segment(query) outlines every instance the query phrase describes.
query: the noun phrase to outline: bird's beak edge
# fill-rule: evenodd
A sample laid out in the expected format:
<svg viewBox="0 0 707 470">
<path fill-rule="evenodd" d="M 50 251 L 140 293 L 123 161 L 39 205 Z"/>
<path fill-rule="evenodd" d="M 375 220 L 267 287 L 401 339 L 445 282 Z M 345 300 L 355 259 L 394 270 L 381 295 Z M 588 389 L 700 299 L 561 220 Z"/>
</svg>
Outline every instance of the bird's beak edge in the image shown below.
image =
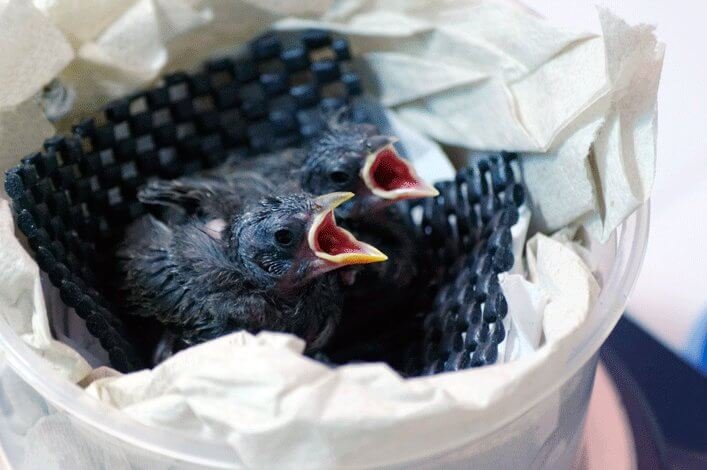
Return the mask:
<svg viewBox="0 0 707 470">
<path fill-rule="evenodd" d="M 375 195 L 383 199 L 395 201 L 407 199 L 417 199 L 436 196 L 440 193 L 432 186 L 424 181 L 417 173 L 411 163 L 402 158 L 397 152 L 393 145 L 395 141 L 391 138 L 388 144 L 368 155 L 361 171 L 361 177 L 369 190 Z"/>
</svg>

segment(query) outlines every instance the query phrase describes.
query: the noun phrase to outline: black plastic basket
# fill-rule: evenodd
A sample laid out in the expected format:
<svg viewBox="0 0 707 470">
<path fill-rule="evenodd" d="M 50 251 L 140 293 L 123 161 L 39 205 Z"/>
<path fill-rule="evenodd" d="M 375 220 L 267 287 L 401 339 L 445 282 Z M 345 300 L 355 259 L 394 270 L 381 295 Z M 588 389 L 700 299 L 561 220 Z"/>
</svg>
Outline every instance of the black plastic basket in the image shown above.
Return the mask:
<svg viewBox="0 0 707 470">
<path fill-rule="evenodd" d="M 251 42 L 245 53 L 208 61 L 198 72 L 167 75 L 158 86 L 109 103 L 101 113 L 74 126 L 72 134 L 46 139 L 43 150 L 29 155 L 6 174 L 6 191 L 12 199 L 17 224 L 27 238 L 40 267 L 59 290 L 64 303 L 75 310 L 108 353 L 112 366 L 123 372 L 138 370 L 148 362 L 149 353 L 134 336 L 148 326 L 125 327 L 132 319 L 121 316 L 111 285 L 114 249 L 129 223 L 147 212 L 136 197 L 138 189 L 152 177 L 173 178 L 215 166 L 234 153 L 251 155 L 297 145 L 322 130 L 322 109 L 334 110 L 349 104 L 353 120 L 386 126 L 380 110 L 363 99 L 361 81 L 350 65 L 348 41 L 324 31 L 312 30 L 296 34 L 267 34 Z M 437 297 L 430 311 L 420 311 L 410 319 L 418 330 L 423 341 L 415 339 L 414 372 L 450 370 L 448 357 L 456 357 L 457 329 L 444 319 L 459 308 L 449 299 L 467 299 L 458 292 L 482 292 L 478 259 L 500 251 L 507 254 L 508 248 L 488 240 L 514 223 L 523 194 L 518 175 L 511 167 L 513 155 L 491 157 L 459 173 L 455 181 L 438 184 L 440 197 L 409 205 L 412 229 L 416 231 L 428 265 L 436 267 L 426 294 Z M 487 351 L 504 338 L 495 333 L 483 346 Z M 485 310 L 485 296 L 474 296 L 473 308 Z M 456 361 L 454 367 L 480 365 L 480 361 Z M 475 283 L 470 289 L 458 280 L 466 276 Z M 490 353 L 484 353 L 486 363 L 495 357 Z M 481 265 L 495 269 L 506 264 Z M 502 296 L 497 289 L 487 295 Z M 456 262 L 465 257 L 466 265 Z"/>
<path fill-rule="evenodd" d="M 433 304 L 421 317 L 421 341 L 414 347 L 405 371 L 411 375 L 429 374 L 472 368 L 495 363 L 498 355 L 498 345 L 507 338 L 503 322 L 509 308 L 498 280 L 498 275 L 510 270 L 515 264 L 511 228 L 519 219 L 519 211 L 526 198 L 516 154 L 502 153 L 485 158 L 458 173 L 455 180 L 438 184 L 439 196 L 422 202 L 422 215 L 416 225 L 429 264 L 440 267 L 437 274 L 438 282 Z"/>
<path fill-rule="evenodd" d="M 85 320 L 88 329 L 108 352 L 112 366 L 121 371 L 133 371 L 144 365 L 144 355 L 137 351 L 108 293 L 114 243 L 122 237 L 124 228 L 147 210 L 136 198 L 137 190 L 151 177 L 173 178 L 217 165 L 233 153 L 256 154 L 298 144 L 319 131 L 323 125 L 321 108 L 335 109 L 349 103 L 355 120 L 370 120 L 363 107 L 351 102 L 362 92 L 359 76 L 351 70 L 348 42 L 323 31 L 312 30 L 293 35 L 267 34 L 251 42 L 246 53 L 209 61 L 196 73 L 176 73 L 165 77 L 157 87 L 111 102 L 101 113 L 74 126 L 72 134 L 46 139 L 43 150 L 27 156 L 6 175 L 6 191 L 12 200 L 17 224 L 28 240 L 40 267 L 60 291 L 62 300 Z"/>
</svg>

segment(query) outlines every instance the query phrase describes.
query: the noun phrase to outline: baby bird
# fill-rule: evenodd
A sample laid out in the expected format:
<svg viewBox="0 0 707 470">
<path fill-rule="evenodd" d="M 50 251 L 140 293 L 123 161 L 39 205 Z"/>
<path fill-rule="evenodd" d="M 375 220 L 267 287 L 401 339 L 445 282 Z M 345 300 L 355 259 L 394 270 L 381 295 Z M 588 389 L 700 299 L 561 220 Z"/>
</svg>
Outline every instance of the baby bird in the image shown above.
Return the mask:
<svg viewBox="0 0 707 470">
<path fill-rule="evenodd" d="M 171 329 L 187 345 L 195 344 L 238 330 L 253 332 L 267 330 L 293 333 L 306 341 L 308 352 L 316 351 L 326 344 L 333 333 L 341 315 L 342 294 L 334 270 L 346 266 L 384 261 L 388 258 L 376 248 L 358 240 L 349 232 L 337 226 L 333 210 L 351 198 L 354 194 L 339 192 L 316 197 L 303 193 L 269 197 L 248 206 L 228 222 L 208 226 L 203 218 L 192 216 L 177 224 L 165 224 L 148 215 L 132 225 L 118 255 L 127 308 L 131 313 L 155 318 Z"/>
<path fill-rule="evenodd" d="M 356 198 L 346 207 L 342 208 L 341 214 L 351 218 L 361 218 L 380 211 L 400 201 L 408 199 L 417 199 L 435 196 L 439 193 L 434 187 L 426 183 L 416 172 L 413 166 L 399 155 L 394 145 L 398 138 L 379 134 L 377 129 L 374 125 L 331 121 L 326 131 L 310 144 L 307 152 L 301 163 L 295 163 L 294 176 L 299 178 L 302 189 L 317 195 L 332 191 L 350 191 L 356 193 Z"/>
<path fill-rule="evenodd" d="M 371 213 L 378 212 L 402 200 L 436 196 L 438 191 L 419 177 L 410 163 L 400 157 L 394 146 L 396 138 L 379 134 L 375 126 L 368 124 L 359 124 L 331 119 L 326 130 L 305 147 L 288 149 L 279 152 L 252 157 L 232 157 L 219 167 L 201 173 L 198 177 L 210 178 L 216 177 L 232 183 L 234 190 L 229 192 L 229 196 L 240 198 L 246 196 L 258 185 L 272 185 L 277 192 L 282 193 L 302 191 L 317 195 L 343 191 L 355 193 L 357 197 L 337 210 L 339 215 L 351 218 L 367 217 Z M 193 176 L 169 181 L 157 181 L 149 184 L 140 192 L 139 199 L 146 204 L 161 204 L 172 199 L 184 200 L 181 194 L 190 192 L 189 186 L 199 182 Z"/>
</svg>

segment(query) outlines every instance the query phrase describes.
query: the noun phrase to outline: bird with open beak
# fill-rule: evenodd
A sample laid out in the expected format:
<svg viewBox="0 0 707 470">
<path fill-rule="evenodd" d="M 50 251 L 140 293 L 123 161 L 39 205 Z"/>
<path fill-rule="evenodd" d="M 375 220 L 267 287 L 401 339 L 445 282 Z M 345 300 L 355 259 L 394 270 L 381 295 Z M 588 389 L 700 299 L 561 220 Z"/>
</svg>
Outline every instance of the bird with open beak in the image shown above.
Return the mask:
<svg viewBox="0 0 707 470">
<path fill-rule="evenodd" d="M 329 130 L 310 144 L 306 158 L 297 172 L 304 190 L 317 194 L 329 191 L 350 191 L 356 193 L 356 198 L 340 212 L 343 216 L 354 219 L 364 218 L 371 214 L 376 213 L 402 200 L 427 198 L 438 195 L 438 191 L 422 179 L 417 173 L 411 163 L 401 157 L 394 146 L 398 139 L 392 136 L 380 135 L 375 127 L 369 124 L 338 123 L 330 125 Z"/>
<path fill-rule="evenodd" d="M 318 350 L 330 339 L 340 318 L 343 296 L 334 271 L 341 267 L 385 261 L 387 257 L 376 248 L 357 239 L 349 232 L 337 225 L 333 210 L 353 197 L 353 193 L 339 192 L 316 197 L 303 193 L 268 197 L 247 206 L 230 220 L 190 216 L 178 223 L 166 224 L 149 215 L 138 220 L 131 227 L 117 254 L 125 307 L 132 314 L 155 318 L 166 326 L 185 344 L 192 345 L 235 331 L 244 330 L 254 333 L 265 330 L 293 333 L 305 340 L 309 352 Z"/>
<path fill-rule="evenodd" d="M 247 158 L 232 158 L 219 167 L 194 175 L 168 181 L 160 180 L 153 181 L 140 191 L 138 197 L 145 204 L 175 207 L 184 213 L 198 213 L 215 219 L 224 218 L 256 195 L 304 191 L 314 194 L 324 194 L 336 191 L 353 191 L 357 196 L 336 210 L 342 224 L 360 238 L 381 244 L 394 254 L 390 262 L 364 269 L 367 280 L 364 295 L 353 295 L 362 302 L 373 298 L 378 306 L 383 305 L 373 292 L 377 285 L 387 292 L 382 297 L 389 298 L 389 289 L 405 287 L 415 275 L 415 251 L 413 236 L 406 226 L 405 216 L 395 202 L 436 196 L 439 192 L 421 178 L 410 163 L 399 155 L 395 147 L 396 138 L 380 134 L 375 126 L 342 120 L 343 111 L 339 111 L 334 118 L 328 119 L 327 129 L 305 147 Z M 348 269 L 345 282 L 350 284 L 354 282 L 361 269 Z"/>
</svg>

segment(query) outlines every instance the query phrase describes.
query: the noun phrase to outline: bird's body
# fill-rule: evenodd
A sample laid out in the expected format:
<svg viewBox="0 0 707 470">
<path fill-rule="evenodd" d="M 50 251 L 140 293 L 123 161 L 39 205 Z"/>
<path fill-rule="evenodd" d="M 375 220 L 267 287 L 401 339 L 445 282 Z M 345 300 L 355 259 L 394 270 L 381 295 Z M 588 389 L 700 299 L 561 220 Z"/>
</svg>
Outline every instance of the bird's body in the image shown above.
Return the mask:
<svg viewBox="0 0 707 470">
<path fill-rule="evenodd" d="M 196 344 L 239 329 L 254 332 L 267 330 L 293 333 L 306 340 L 309 350 L 317 350 L 330 338 L 340 317 L 343 299 L 337 275 L 330 271 L 344 265 L 380 261 L 386 258 L 372 247 L 359 242 L 335 225 L 332 209 L 322 207 L 320 201 L 328 196 L 316 198 L 303 194 L 271 197 L 256 204 L 246 205 L 233 220 L 218 228 L 211 227 L 205 217 L 192 215 L 179 222 L 164 223 L 148 215 L 133 224 L 117 254 L 126 309 L 129 313 L 155 318 L 176 333 L 185 344 Z M 349 251 L 338 252 L 337 243 Z"/>
<path fill-rule="evenodd" d="M 253 332 L 260 331 L 265 326 L 272 331 L 289 331 L 312 342 L 322 333 L 325 341 L 331 333 L 340 316 L 342 298 L 335 275 L 321 276 L 292 296 L 282 295 L 272 281 L 251 279 L 246 267 L 227 256 L 227 242 L 210 236 L 198 220 L 190 220 L 172 228 L 148 215 L 131 228 L 124 249 L 117 254 L 123 264 L 126 285 L 133 286 L 126 293 L 127 304 L 131 306 L 130 313 L 156 317 L 169 328 L 176 330 L 186 344 L 195 344 L 241 329 Z"/>
<path fill-rule="evenodd" d="M 347 304 L 358 305 L 372 304 L 384 311 L 397 305 L 400 290 L 409 287 L 417 277 L 421 269 L 416 242 L 415 235 L 406 221 L 406 214 L 403 208 L 396 205 L 365 217 L 354 219 L 342 219 L 341 224 L 351 231 L 355 236 L 385 250 L 390 258 L 388 262 L 362 267 L 357 274 L 355 288 L 346 291 Z"/>
<path fill-rule="evenodd" d="M 353 361 L 383 361 L 402 371 L 400 366 L 405 363 L 408 347 L 421 332 L 418 325 L 422 312 L 429 306 L 429 280 L 430 271 L 419 249 L 415 233 L 407 219 L 408 215 L 403 205 L 396 205 L 362 219 L 341 221 L 356 237 L 373 244 L 386 252 L 390 258 L 388 262 L 356 268 L 356 278 L 353 284 L 345 287 L 341 322 L 335 335 L 324 351 L 334 363 L 345 363 Z"/>
</svg>

